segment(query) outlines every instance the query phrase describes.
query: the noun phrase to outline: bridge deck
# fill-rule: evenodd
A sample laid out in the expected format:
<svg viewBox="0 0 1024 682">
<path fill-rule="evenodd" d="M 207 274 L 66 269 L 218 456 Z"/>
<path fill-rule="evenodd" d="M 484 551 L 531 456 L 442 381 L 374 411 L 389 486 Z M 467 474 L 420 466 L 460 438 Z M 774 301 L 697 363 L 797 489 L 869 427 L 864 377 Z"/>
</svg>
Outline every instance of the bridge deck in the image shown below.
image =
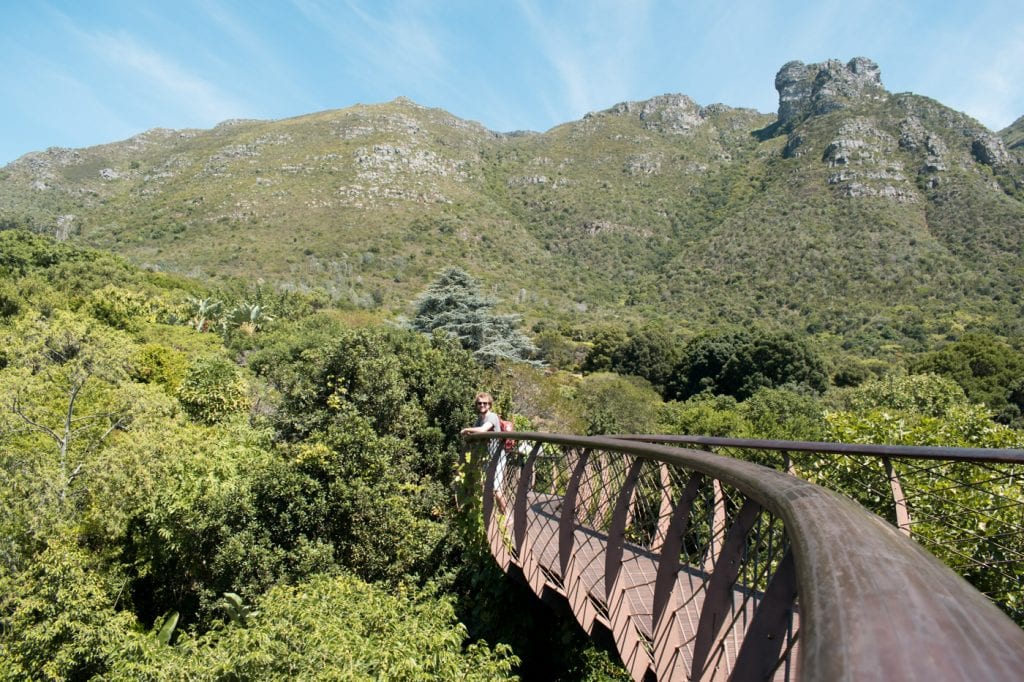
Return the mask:
<svg viewBox="0 0 1024 682">
<path fill-rule="evenodd" d="M 623 663 L 637 682 L 721 679 L 895 679 L 934 682 L 973 679 L 1019 681 L 1024 659 L 1024 632 L 981 593 L 899 531 L 848 498 L 787 474 L 748 461 L 685 448 L 631 442 L 618 438 L 520 432 L 521 447 L 513 457 L 500 450 L 484 460 L 482 508 L 487 538 L 494 558 L 505 571 L 522 576 L 537 595 L 564 598 L 580 624 L 591 633 L 601 622 L 610 629 Z M 774 442 L 772 448 L 788 454 L 790 444 L 799 450 L 833 452 L 833 445 Z M 1013 470 L 996 478 L 1000 484 L 1015 479 Z"/>
<path fill-rule="evenodd" d="M 608 604 L 606 598 L 605 560 L 608 538 L 606 534 L 577 525 L 574 530 L 572 557 L 564 572 L 559 554 L 559 525 L 561 497 L 530 492 L 526 516 L 527 530 L 521 558 L 513 551 L 511 559 L 521 566 L 535 562 L 542 572 L 549 587 L 569 598 L 574 589 L 585 594 L 597 612 L 596 620 L 613 629 L 611 611 L 622 609 L 642 646 L 652 653 L 657 640 L 659 648 L 672 647 L 676 652 L 660 659 L 671 661 L 666 668 L 658 671 L 658 679 L 688 679 L 691 673 L 692 655 L 710 576 L 707 572 L 688 566 L 680 566 L 666 613 L 659 623 L 654 623 L 653 608 L 659 556 L 646 548 L 625 542 L 613 604 Z M 732 591 L 732 603 L 724 620 L 726 626 L 712 628 L 717 632 L 701 679 L 713 679 L 732 669 L 746 630 L 764 594 L 736 586 Z M 789 679 L 794 675 L 790 665 L 781 665 L 773 679 Z M 511 521 L 499 516 L 499 523 L 504 523 L 508 539 L 512 537 Z M 798 614 L 794 612 L 790 633 L 798 631 Z M 787 660 L 797 661 L 796 644 Z M 656 638 L 655 627 L 663 629 Z"/>
</svg>

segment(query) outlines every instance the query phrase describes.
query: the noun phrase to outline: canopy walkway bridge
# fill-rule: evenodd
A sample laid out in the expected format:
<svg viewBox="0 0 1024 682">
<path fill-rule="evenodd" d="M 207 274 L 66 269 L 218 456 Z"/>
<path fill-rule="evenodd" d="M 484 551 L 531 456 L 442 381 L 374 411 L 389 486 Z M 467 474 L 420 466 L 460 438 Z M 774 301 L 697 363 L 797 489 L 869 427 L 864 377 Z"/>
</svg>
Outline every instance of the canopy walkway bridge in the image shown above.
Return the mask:
<svg viewBox="0 0 1024 682">
<path fill-rule="evenodd" d="M 526 582 L 540 598 L 565 600 L 586 632 L 609 630 L 625 665 L 635 680 L 1024 680 L 1024 631 L 1013 621 L 1024 622 L 1024 451 L 870 446 L 689 437 L 584 437 L 524 432 L 469 436 L 482 470 L 483 516 L 491 552 L 505 572 Z M 515 438 L 518 448 L 507 453 L 498 439 Z"/>
</svg>

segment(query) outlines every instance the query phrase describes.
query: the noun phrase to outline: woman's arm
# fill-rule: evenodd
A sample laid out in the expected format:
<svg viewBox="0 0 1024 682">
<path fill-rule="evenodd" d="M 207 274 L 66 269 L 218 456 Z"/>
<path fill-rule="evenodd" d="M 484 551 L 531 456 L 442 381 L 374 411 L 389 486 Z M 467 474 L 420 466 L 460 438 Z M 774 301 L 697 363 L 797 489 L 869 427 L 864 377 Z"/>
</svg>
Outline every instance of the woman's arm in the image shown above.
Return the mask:
<svg viewBox="0 0 1024 682">
<path fill-rule="evenodd" d="M 493 419 L 488 418 L 484 423 L 479 426 L 463 428 L 460 432 L 460 434 L 484 433 L 492 430 L 496 431 L 500 430 L 500 422 L 497 418 Z"/>
<path fill-rule="evenodd" d="M 489 431 L 493 429 L 493 424 L 486 422 L 484 424 L 478 427 L 468 427 L 464 428 L 459 432 L 462 434 L 479 433 L 483 433 Z"/>
</svg>

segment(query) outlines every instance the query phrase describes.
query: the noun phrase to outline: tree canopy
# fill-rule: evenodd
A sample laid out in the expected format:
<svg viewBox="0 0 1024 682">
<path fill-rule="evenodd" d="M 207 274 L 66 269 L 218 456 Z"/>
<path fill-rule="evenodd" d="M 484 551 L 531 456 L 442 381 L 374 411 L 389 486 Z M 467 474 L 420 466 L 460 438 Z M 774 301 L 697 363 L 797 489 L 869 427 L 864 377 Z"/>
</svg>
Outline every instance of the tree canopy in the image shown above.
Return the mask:
<svg viewBox="0 0 1024 682">
<path fill-rule="evenodd" d="M 1003 423 L 1024 424 L 1024 354 L 991 335 L 974 333 L 966 335 L 960 339 L 941 348 L 924 354 L 911 364 L 913 372 L 941 374 L 955 381 L 972 400 L 984 403 L 995 412 L 996 418 Z"/>
<path fill-rule="evenodd" d="M 530 361 L 537 351 L 532 341 L 517 329 L 519 318 L 514 315 L 500 315 L 492 312 L 497 300 L 480 293 L 480 282 L 460 268 L 449 267 L 439 273 L 434 281 L 417 300 L 411 328 L 428 334 L 439 331 L 456 338 L 465 349 L 472 351 L 476 358 L 486 365 L 491 366 L 501 359 L 519 362 Z"/>
<path fill-rule="evenodd" d="M 790 334 L 774 333 L 757 330 L 740 330 L 701 334 L 688 342 L 682 349 L 681 358 L 667 380 L 667 396 L 683 400 L 702 392 L 733 396 L 741 400 L 750 397 L 759 389 L 795 385 L 816 393 L 822 393 L 828 386 L 828 379 L 823 362 L 804 341 Z"/>
</svg>

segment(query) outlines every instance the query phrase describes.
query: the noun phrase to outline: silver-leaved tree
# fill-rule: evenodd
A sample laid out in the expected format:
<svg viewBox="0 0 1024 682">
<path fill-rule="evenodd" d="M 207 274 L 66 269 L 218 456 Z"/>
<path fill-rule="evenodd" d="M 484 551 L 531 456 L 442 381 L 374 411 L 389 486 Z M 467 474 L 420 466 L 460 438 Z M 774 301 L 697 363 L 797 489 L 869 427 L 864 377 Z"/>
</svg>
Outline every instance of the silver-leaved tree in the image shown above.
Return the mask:
<svg viewBox="0 0 1024 682">
<path fill-rule="evenodd" d="M 441 271 L 430 286 L 415 302 L 415 313 L 410 325 L 412 329 L 429 334 L 439 330 L 458 339 L 464 348 L 473 352 L 474 356 L 486 366 L 494 366 L 500 359 L 515 362 L 532 362 L 537 350 L 532 341 L 517 328 L 521 318 L 515 315 L 500 315 L 492 312 L 497 300 L 481 293 L 479 281 L 458 267 L 450 267 Z"/>
</svg>

